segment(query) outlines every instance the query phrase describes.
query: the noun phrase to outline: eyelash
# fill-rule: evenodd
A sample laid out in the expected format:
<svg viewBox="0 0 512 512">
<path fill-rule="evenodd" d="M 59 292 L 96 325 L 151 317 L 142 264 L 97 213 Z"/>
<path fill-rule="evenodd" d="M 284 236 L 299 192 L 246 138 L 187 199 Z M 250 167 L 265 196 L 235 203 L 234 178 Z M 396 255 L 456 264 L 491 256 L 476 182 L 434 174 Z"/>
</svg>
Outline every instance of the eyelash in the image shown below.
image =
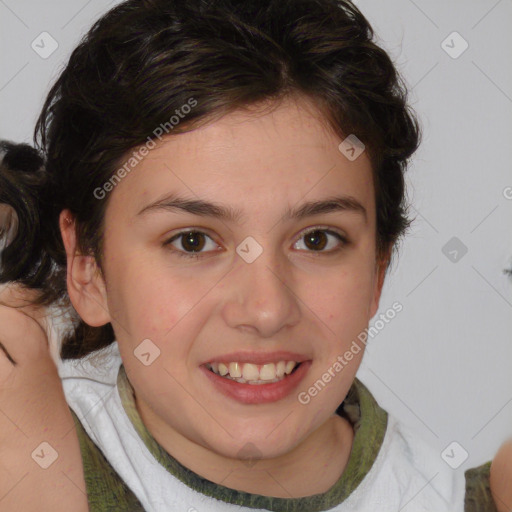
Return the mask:
<svg viewBox="0 0 512 512">
<path fill-rule="evenodd" d="M 343 244 L 337 249 L 326 251 L 306 251 L 317 256 L 328 256 L 337 253 L 342 250 L 345 246 L 349 244 L 349 240 L 344 235 L 333 230 L 321 227 L 314 227 L 316 228 L 306 230 L 300 233 L 299 240 L 303 238 L 308 234 L 318 232 L 323 232 L 335 236 Z M 176 234 L 161 244 L 165 247 L 168 247 L 173 242 L 181 237 L 190 233 L 203 234 L 213 241 L 212 237 L 203 231 L 191 229 L 187 229 Z M 183 257 L 189 259 L 202 259 L 209 251 L 196 253 L 183 251 L 178 249 L 172 248 L 171 251 L 175 253 L 180 257 Z"/>
</svg>

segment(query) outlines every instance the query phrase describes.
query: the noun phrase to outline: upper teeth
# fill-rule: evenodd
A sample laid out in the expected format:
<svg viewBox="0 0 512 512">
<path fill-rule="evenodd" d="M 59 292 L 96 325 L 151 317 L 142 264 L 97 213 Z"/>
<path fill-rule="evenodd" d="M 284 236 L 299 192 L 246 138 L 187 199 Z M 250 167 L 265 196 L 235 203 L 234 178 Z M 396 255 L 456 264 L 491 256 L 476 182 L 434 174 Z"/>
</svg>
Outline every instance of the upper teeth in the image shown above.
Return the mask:
<svg viewBox="0 0 512 512">
<path fill-rule="evenodd" d="M 276 363 L 270 363 L 259 365 L 248 363 L 231 362 L 229 363 L 211 363 L 207 365 L 211 370 L 217 374 L 238 380 L 247 382 L 254 381 L 271 381 L 281 379 L 286 374 L 290 374 L 299 363 L 294 361 L 283 361 Z"/>
</svg>

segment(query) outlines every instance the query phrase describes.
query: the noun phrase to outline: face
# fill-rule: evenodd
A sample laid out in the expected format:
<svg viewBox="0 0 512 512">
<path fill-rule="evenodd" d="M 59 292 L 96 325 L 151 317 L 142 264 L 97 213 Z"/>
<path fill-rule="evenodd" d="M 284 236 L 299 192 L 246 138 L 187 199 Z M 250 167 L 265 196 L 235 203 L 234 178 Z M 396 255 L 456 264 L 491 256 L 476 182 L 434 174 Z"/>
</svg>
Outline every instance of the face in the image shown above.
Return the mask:
<svg viewBox="0 0 512 512">
<path fill-rule="evenodd" d="M 343 355 L 377 310 L 381 285 L 375 257 L 376 216 L 371 164 L 365 152 L 352 162 L 337 149 L 342 139 L 332 133 L 311 104 L 302 99 L 286 100 L 270 113 L 238 111 L 201 128 L 163 139 L 112 191 L 105 218 L 104 259 L 105 306 L 114 328 L 128 377 L 135 390 L 137 406 L 151 432 L 183 438 L 225 457 L 235 457 L 250 442 L 264 459 L 288 453 L 334 415 L 351 385 L 363 353 L 363 349 L 306 404 L 298 399 Z M 233 380 L 238 370 L 249 383 Z"/>
</svg>

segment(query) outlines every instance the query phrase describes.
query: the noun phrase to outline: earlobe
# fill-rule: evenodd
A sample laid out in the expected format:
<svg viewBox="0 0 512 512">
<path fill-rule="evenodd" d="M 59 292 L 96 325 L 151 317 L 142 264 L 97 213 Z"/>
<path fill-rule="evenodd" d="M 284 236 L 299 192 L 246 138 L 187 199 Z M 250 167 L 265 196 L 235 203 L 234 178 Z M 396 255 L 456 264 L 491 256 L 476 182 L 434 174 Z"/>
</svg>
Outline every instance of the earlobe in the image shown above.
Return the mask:
<svg viewBox="0 0 512 512">
<path fill-rule="evenodd" d="M 107 295 L 104 279 L 93 255 L 81 255 L 77 244 L 75 220 L 69 210 L 62 210 L 59 219 L 59 225 L 67 257 L 67 285 L 69 297 L 75 309 L 84 322 L 91 326 L 96 327 L 104 325 L 112 321 L 108 310 Z"/>
</svg>

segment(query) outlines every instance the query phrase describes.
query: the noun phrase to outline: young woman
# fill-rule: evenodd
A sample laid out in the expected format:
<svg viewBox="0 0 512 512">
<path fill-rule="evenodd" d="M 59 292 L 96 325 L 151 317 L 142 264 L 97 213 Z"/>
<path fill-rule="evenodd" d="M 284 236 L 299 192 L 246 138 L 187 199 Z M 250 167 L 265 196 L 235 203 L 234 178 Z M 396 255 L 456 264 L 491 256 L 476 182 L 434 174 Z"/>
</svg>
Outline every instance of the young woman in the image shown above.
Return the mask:
<svg viewBox="0 0 512 512">
<path fill-rule="evenodd" d="M 102 17 L 81 42 L 50 92 L 35 130 L 46 163 L 43 171 L 16 196 L 13 192 L 0 201 L 12 205 L 18 216 L 17 234 L 2 253 L 2 278 L 38 291 L 37 303 L 73 307 L 73 329 L 63 340 L 58 370 L 79 441 L 87 501 L 91 510 L 398 510 L 463 510 L 464 485 L 435 453 L 384 411 L 355 376 L 365 349 L 361 334 L 377 311 L 385 276 L 395 245 L 407 228 L 404 177 L 407 162 L 419 143 L 418 126 L 406 103 L 406 92 L 388 55 L 372 41 L 372 27 L 352 3 L 327 0 L 263 2 L 128 0 Z"/>
</svg>

